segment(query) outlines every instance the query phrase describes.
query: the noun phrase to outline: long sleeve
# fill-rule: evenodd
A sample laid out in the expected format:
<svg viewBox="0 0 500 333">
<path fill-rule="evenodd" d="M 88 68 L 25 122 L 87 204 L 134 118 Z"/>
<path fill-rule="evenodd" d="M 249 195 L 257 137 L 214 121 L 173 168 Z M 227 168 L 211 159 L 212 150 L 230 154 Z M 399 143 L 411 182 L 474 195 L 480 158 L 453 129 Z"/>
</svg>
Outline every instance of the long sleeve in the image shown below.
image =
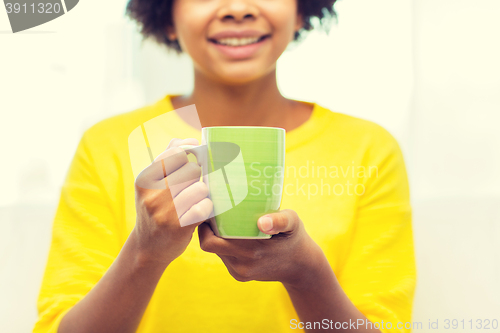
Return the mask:
<svg viewBox="0 0 500 333">
<path fill-rule="evenodd" d="M 339 282 L 350 299 L 371 322 L 386 323 L 380 327 L 382 332 L 410 332 L 403 326 L 411 320 L 411 314 L 416 275 L 411 218 L 411 209 L 407 176 L 402 154 L 396 140 L 387 132 L 380 128 L 374 137 L 370 139 L 370 146 L 364 157 L 364 164 L 369 175 L 362 181 L 365 192 L 358 198 L 353 237 L 346 262 L 338 275 Z M 393 327 L 388 329 L 387 321 Z"/>
<path fill-rule="evenodd" d="M 105 273 L 119 253 L 121 246 L 116 214 L 113 208 L 113 202 L 107 194 L 102 182 L 102 175 L 106 175 L 106 171 L 97 173 L 94 159 L 91 153 L 100 152 L 91 148 L 85 134 L 79 144 L 62 189 L 59 203 L 53 224 L 52 237 L 49 255 L 37 304 L 39 316 L 34 328 L 34 333 L 41 333 L 56 332 L 61 319 L 77 302 L 83 298 Z"/>
</svg>

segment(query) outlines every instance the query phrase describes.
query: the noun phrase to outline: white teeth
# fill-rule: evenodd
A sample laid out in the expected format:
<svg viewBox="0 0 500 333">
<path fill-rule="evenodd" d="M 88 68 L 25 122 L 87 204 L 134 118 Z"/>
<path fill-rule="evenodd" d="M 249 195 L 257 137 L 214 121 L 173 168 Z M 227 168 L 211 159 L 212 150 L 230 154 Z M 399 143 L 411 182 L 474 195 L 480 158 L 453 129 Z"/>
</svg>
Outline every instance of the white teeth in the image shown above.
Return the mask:
<svg viewBox="0 0 500 333">
<path fill-rule="evenodd" d="M 248 37 L 246 38 L 225 38 L 217 40 L 217 43 L 224 45 L 231 46 L 242 46 L 252 44 L 258 42 L 260 39 L 260 37 Z"/>
</svg>

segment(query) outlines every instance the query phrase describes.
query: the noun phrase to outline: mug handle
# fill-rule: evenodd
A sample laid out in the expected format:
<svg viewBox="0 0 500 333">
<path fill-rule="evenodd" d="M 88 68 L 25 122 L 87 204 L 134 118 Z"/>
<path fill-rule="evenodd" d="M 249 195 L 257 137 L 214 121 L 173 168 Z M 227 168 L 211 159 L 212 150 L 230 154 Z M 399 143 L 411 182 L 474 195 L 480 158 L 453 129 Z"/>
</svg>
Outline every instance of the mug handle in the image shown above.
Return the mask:
<svg viewBox="0 0 500 333">
<path fill-rule="evenodd" d="M 205 153 L 200 149 L 196 149 L 202 147 L 202 145 L 182 145 L 178 147 L 182 148 L 186 153 L 190 153 L 192 154 L 196 157 L 197 161 L 200 166 L 203 166 L 204 159 L 206 158 Z"/>
</svg>

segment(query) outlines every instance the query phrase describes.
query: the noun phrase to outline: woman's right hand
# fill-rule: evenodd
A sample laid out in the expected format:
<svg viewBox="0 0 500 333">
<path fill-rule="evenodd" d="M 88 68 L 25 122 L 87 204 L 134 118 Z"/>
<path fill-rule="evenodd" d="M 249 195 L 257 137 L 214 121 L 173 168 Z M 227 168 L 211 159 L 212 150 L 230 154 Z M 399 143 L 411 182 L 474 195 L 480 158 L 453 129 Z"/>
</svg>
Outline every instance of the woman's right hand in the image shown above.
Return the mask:
<svg viewBox="0 0 500 333">
<path fill-rule="evenodd" d="M 188 161 L 187 155 L 179 145 L 198 145 L 198 141 L 194 139 L 173 139 L 169 144 L 166 150 L 157 157 L 153 163 L 142 171 L 135 181 L 135 197 L 137 217 L 136 225 L 133 231 L 137 240 L 138 252 L 141 260 L 166 266 L 183 253 L 190 241 L 195 228 L 209 217 L 214 206 L 208 197 L 208 189 L 205 183 L 199 181 L 201 174 L 201 168 L 198 164 Z"/>
</svg>

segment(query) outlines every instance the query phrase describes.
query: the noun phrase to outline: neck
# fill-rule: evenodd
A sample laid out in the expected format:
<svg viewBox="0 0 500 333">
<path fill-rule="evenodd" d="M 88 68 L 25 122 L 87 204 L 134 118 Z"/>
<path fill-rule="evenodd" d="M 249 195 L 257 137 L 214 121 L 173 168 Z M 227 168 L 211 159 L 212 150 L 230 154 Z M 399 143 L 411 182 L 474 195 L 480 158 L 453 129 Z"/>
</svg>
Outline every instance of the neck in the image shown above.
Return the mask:
<svg viewBox="0 0 500 333">
<path fill-rule="evenodd" d="M 217 126 L 260 126 L 283 127 L 290 115 L 290 111 L 294 106 L 294 102 L 283 97 L 279 91 L 276 78 L 276 71 L 275 69 L 268 74 L 252 82 L 240 85 L 228 85 L 220 82 L 216 82 L 195 69 L 194 88 L 192 94 L 177 97 L 172 101 L 176 109 L 183 106 L 195 103 L 202 127 Z"/>
</svg>

